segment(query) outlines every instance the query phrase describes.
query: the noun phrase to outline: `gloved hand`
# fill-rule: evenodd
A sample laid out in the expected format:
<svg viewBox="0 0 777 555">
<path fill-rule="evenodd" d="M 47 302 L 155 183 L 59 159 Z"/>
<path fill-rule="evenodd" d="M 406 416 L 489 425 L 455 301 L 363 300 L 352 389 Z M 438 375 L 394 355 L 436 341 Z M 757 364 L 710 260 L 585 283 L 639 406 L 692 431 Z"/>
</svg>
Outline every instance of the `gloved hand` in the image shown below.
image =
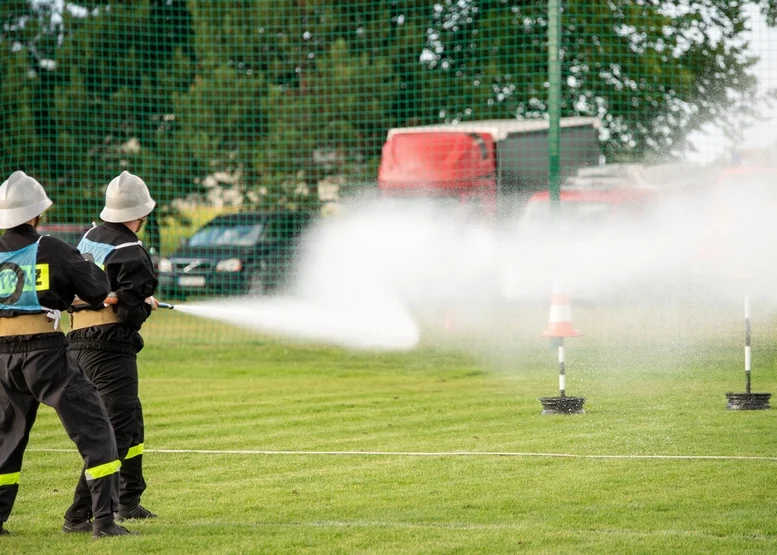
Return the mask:
<svg viewBox="0 0 777 555">
<path fill-rule="evenodd" d="M 156 310 L 159 306 L 159 302 L 152 296 L 151 296 L 147 298 L 146 297 L 145 302 L 151 306 L 152 310 Z"/>
</svg>

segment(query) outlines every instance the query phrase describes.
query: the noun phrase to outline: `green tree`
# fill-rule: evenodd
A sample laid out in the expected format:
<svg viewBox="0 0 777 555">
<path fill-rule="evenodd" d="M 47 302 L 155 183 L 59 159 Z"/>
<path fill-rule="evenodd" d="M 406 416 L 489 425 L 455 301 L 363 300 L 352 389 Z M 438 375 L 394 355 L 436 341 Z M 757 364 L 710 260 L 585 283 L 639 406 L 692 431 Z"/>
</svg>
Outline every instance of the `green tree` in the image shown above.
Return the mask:
<svg viewBox="0 0 777 555">
<path fill-rule="evenodd" d="M 754 113 L 756 82 L 749 70 L 756 61 L 747 55 L 745 3 L 716 0 L 664 2 L 622 2 L 570 0 L 563 3 L 562 48 L 563 115 L 595 115 L 604 119 L 606 152 L 616 156 L 643 157 L 650 154 L 680 153 L 686 134 L 713 120 L 731 132 L 741 125 L 743 116 Z M 427 83 L 441 101 L 440 119 L 446 121 L 500 117 L 541 117 L 546 113 L 547 61 L 547 2 L 510 0 L 446 0 L 436 4 L 422 59 L 438 75 Z M 763 9 L 774 19 L 774 3 L 761 1 Z M 449 91 L 446 102 L 442 90 Z"/>
<path fill-rule="evenodd" d="M 125 168 L 144 176 L 163 208 L 174 199 L 204 192 L 203 184 L 222 174 L 252 202 L 264 205 L 316 206 L 318 183 L 330 173 L 372 179 L 386 133 L 390 127 L 487 118 L 544 117 L 547 80 L 547 2 L 523 0 L 218 0 L 103 0 L 68 2 L 62 12 L 54 0 L 8 0 L 0 3 L 0 123 L 6 131 L 0 139 L 0 166 L 6 174 L 21 167 L 45 182 L 60 209 L 67 205 L 69 219 L 94 218 L 108 180 Z M 745 3 L 720 0 L 627 3 L 569 0 L 563 3 L 563 115 L 598 115 L 604 120 L 606 152 L 621 158 L 679 151 L 687 132 L 714 120 L 732 130 L 753 107 L 756 89 L 745 42 Z M 774 2 L 756 2 L 773 24 L 777 15 Z M 156 221 L 148 227 L 154 238 Z"/>
<path fill-rule="evenodd" d="M 102 201 L 102 192 L 110 179 L 125 169 L 141 175 L 149 185 L 162 211 L 174 198 L 198 191 L 191 163 L 191 153 L 173 141 L 176 123 L 173 104 L 175 94 L 188 88 L 194 77 L 194 58 L 191 43 L 192 32 L 185 0 L 140 0 L 129 4 L 104 2 L 92 3 L 89 10 L 75 15 L 69 12 L 62 13 L 61 46 L 55 51 L 56 70 L 59 75 L 53 101 L 53 128 L 56 133 L 57 180 L 64 196 L 80 197 L 83 201 L 74 204 L 93 217 Z M 151 248 L 159 249 L 158 217 L 168 215 L 164 212 L 151 217 L 145 235 Z"/>
<path fill-rule="evenodd" d="M 16 169 L 23 169 L 36 176 L 37 169 L 28 155 L 30 145 L 18 139 L 21 137 L 28 137 L 34 142 L 36 138 L 33 104 L 35 89 L 36 69 L 31 60 L 31 49 L 40 33 L 34 11 L 26 0 L 10 0 L 0 4 L 0 107 L 0 129 L 4 130 L 0 136 L 0 170 L 4 179 Z"/>
<path fill-rule="evenodd" d="M 215 167 L 239 177 L 240 186 L 257 202 L 267 205 L 288 205 L 314 207 L 318 204 L 317 183 L 330 172 L 347 173 L 366 154 L 377 155 L 388 125 L 395 91 L 391 65 L 374 43 L 374 37 L 386 32 L 387 18 L 373 17 L 367 22 L 347 12 L 342 3 L 256 0 L 252 1 L 192 2 L 196 49 L 200 67 L 195 85 L 176 99 L 184 135 L 191 144 L 201 171 Z M 338 162 L 331 167 L 316 163 L 317 152 L 331 154 Z M 359 44 L 359 35 L 367 37 Z M 377 10 L 387 16 L 388 10 Z"/>
</svg>

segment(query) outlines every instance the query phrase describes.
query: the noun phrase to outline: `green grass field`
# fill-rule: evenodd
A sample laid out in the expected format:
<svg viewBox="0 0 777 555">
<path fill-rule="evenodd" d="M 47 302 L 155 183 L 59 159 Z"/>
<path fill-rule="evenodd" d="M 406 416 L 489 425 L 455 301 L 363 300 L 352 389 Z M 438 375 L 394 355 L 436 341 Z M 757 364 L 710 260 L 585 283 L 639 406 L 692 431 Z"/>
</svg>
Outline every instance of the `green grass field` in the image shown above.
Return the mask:
<svg viewBox="0 0 777 555">
<path fill-rule="evenodd" d="M 575 307 L 575 322 L 587 335 L 567 342 L 568 394 L 587 396 L 585 415 L 542 416 L 538 397 L 557 394 L 557 356 L 538 335 L 548 310 L 529 311 L 488 342 L 469 344 L 465 325 L 454 331 L 445 344 L 428 340 L 416 351 L 399 354 L 354 353 L 256 336 L 177 314 L 159 314 L 145 331 L 149 344 L 140 356 L 142 397 L 147 420 L 146 469 L 149 488 L 142 501 L 161 518 L 131 526 L 140 536 L 97 541 L 58 532 L 79 472 L 79 459 L 52 410 L 42 407 L 25 460 L 19 497 L 8 526 L 15 535 L 0 538 L 0 553 L 519 553 L 777 553 L 777 411 L 726 412 L 725 392 L 743 390 L 741 321 L 735 307 L 693 314 L 657 309 L 640 312 Z M 754 391 L 777 391 L 775 319 L 756 314 L 754 321 Z M 639 458 L 646 455 L 760 457 L 765 459 Z M 207 450 L 211 453 L 177 453 L 164 450 Z M 575 458 L 529 454 L 569 454 Z M 262 453 L 216 453 L 230 450 Z"/>
</svg>

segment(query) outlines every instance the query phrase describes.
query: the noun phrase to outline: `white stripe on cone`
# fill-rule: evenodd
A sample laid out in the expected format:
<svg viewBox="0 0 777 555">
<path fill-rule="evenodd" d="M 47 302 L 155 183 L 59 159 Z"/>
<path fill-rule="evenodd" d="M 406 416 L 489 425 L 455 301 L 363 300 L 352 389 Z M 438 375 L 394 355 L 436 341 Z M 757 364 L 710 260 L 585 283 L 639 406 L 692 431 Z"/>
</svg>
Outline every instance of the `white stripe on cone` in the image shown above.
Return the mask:
<svg viewBox="0 0 777 555">
<path fill-rule="evenodd" d="M 555 305 L 551 306 L 549 319 L 550 323 L 565 322 L 571 322 L 571 308 L 569 304 L 564 305 Z"/>
<path fill-rule="evenodd" d="M 573 337 L 583 335 L 572 327 L 571 307 L 568 296 L 562 292 L 560 281 L 557 278 L 554 283 L 549 319 L 549 328 L 541 334 L 546 337 Z"/>
</svg>

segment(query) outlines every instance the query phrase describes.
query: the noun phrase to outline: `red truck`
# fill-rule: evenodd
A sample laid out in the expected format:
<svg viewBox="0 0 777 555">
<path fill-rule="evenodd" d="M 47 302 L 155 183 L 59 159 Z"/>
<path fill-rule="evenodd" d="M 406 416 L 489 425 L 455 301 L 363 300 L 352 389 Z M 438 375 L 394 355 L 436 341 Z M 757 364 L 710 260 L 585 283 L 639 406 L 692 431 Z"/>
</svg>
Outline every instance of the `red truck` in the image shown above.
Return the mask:
<svg viewBox="0 0 777 555">
<path fill-rule="evenodd" d="M 548 188 L 548 134 L 549 124 L 547 120 L 490 120 L 390 129 L 383 148 L 378 181 L 380 193 L 389 196 L 427 196 L 452 199 L 488 214 L 512 215 L 521 210 L 532 193 Z M 570 117 L 561 119 L 561 149 L 560 170 L 562 178 L 572 175 L 581 167 L 598 165 L 600 160 L 599 122 L 597 118 Z"/>
</svg>

